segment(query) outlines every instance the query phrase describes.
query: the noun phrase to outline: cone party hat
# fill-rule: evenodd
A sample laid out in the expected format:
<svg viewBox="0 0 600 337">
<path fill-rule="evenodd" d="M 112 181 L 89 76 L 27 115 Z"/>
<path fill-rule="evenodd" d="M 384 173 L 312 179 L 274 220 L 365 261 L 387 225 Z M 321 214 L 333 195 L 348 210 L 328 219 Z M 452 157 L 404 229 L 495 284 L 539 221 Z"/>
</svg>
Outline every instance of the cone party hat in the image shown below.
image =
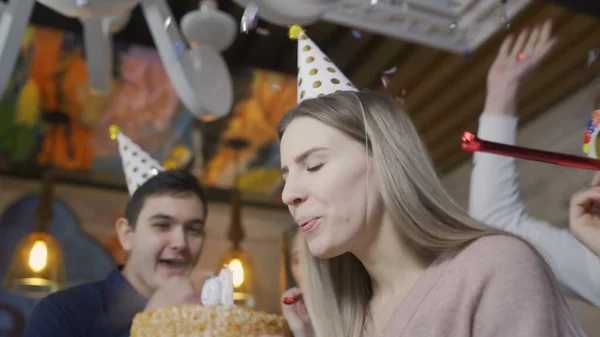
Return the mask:
<svg viewBox="0 0 600 337">
<path fill-rule="evenodd" d="M 111 139 L 117 140 L 123 168 L 130 196 L 151 177 L 165 170 L 159 163 L 146 152 L 141 149 L 140 146 L 133 142 L 131 139 L 121 132 L 119 127 L 113 124 L 109 129 Z"/>
<path fill-rule="evenodd" d="M 319 97 L 339 91 L 359 91 L 339 69 L 319 48 L 306 34 L 300 26 L 294 24 L 289 31 L 289 38 L 298 40 L 298 104 L 304 100 Z"/>
</svg>

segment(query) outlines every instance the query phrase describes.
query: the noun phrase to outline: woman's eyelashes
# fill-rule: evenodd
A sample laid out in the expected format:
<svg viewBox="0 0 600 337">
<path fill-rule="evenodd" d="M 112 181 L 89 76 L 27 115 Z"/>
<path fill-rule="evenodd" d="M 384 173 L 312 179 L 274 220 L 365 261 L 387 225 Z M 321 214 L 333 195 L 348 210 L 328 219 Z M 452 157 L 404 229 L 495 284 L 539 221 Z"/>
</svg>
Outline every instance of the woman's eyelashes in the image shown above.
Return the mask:
<svg viewBox="0 0 600 337">
<path fill-rule="evenodd" d="M 325 163 L 323 163 L 313 166 L 311 166 L 307 167 L 307 171 L 311 172 L 315 172 L 322 168 L 324 164 Z"/>
</svg>

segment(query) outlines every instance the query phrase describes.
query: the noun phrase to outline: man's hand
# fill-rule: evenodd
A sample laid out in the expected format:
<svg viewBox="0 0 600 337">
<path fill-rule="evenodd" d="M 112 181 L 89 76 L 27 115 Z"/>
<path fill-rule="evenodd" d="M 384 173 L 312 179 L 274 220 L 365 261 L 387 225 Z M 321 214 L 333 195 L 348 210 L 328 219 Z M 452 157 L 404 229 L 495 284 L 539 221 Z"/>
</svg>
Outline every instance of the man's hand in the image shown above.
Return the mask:
<svg viewBox="0 0 600 337">
<path fill-rule="evenodd" d="M 556 41 L 551 35 L 551 31 L 552 25 L 551 21 L 547 21 L 542 25 L 536 26 L 530 33 L 528 29 L 523 29 L 516 39 L 511 35 L 504 39 L 497 56 L 488 73 L 487 82 L 486 112 L 492 113 L 513 114 L 516 112 L 516 96 L 519 86 L 525 78 L 535 70 L 549 54 Z"/>
<path fill-rule="evenodd" d="M 201 303 L 200 296 L 195 290 L 190 280 L 184 277 L 172 277 L 160 288 L 152 295 L 143 311 L 151 311 L 159 308 L 186 303 Z"/>
<path fill-rule="evenodd" d="M 574 236 L 598 255 L 600 255 L 600 172 L 597 172 L 592 182 L 592 187 L 582 190 L 574 194 L 571 199 L 570 208 L 570 229 Z"/>
</svg>

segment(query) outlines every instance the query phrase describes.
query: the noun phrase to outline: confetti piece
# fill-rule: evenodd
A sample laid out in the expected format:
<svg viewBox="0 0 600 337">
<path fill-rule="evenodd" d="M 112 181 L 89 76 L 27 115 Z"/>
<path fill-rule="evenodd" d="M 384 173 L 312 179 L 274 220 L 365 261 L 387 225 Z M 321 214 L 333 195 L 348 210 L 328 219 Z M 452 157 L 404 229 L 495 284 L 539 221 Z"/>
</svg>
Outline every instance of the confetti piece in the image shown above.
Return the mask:
<svg viewBox="0 0 600 337">
<path fill-rule="evenodd" d="M 256 28 L 258 21 L 258 15 L 259 7 L 252 1 L 245 9 L 241 19 L 240 29 L 242 33 L 247 34 L 252 30 Z"/>
<path fill-rule="evenodd" d="M 499 7 L 497 16 L 500 23 L 502 23 L 505 27 L 505 29 L 509 29 L 511 27 L 511 23 L 508 16 L 507 7 L 507 1 L 501 1 L 501 5 Z"/>
<path fill-rule="evenodd" d="M 172 22 L 172 17 L 168 17 L 165 21 L 164 25 L 164 29 L 167 30 L 170 26 Z"/>
<path fill-rule="evenodd" d="M 174 41 L 173 44 L 173 46 L 178 57 L 181 57 L 186 48 L 186 44 L 184 42 L 180 41 Z"/>
<path fill-rule="evenodd" d="M 361 38 L 361 34 L 360 31 L 359 31 L 355 29 L 353 31 L 352 29 L 352 34 L 355 38 L 359 39 Z"/>
<path fill-rule="evenodd" d="M 600 54 L 600 48 L 596 48 L 588 51 L 587 64 L 588 67 L 592 65 L 597 59 Z"/>
<path fill-rule="evenodd" d="M 397 67 L 395 66 L 391 68 L 383 71 L 383 73 L 388 75 L 395 74 L 397 70 Z"/>
<path fill-rule="evenodd" d="M 389 85 L 393 76 L 396 72 L 397 71 L 397 67 L 395 66 L 391 68 L 383 71 L 381 75 L 381 81 L 384 88 L 387 88 Z"/>
<path fill-rule="evenodd" d="M 256 33 L 259 35 L 264 36 L 268 36 L 270 35 L 270 31 L 268 29 L 260 27 L 257 27 L 256 29 Z"/>
</svg>

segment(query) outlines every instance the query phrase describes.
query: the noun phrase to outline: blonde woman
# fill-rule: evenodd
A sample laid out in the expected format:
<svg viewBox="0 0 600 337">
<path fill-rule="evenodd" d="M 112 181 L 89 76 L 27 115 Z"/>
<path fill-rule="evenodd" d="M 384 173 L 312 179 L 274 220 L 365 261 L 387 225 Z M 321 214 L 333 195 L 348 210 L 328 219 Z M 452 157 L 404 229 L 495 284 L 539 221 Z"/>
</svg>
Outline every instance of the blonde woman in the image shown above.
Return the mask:
<svg viewBox="0 0 600 337">
<path fill-rule="evenodd" d="M 302 290 L 316 335 L 321 337 L 396 336 L 473 336 L 576 337 L 585 335 L 567 305 L 547 264 L 530 245 L 515 236 L 488 227 L 473 219 L 449 197 L 439 181 L 429 156 L 406 112 L 392 97 L 378 92 L 337 91 L 331 94 L 305 100 L 285 115 L 279 127 L 281 164 L 285 185 L 282 197 L 303 233 L 307 252 Z"/>
</svg>

